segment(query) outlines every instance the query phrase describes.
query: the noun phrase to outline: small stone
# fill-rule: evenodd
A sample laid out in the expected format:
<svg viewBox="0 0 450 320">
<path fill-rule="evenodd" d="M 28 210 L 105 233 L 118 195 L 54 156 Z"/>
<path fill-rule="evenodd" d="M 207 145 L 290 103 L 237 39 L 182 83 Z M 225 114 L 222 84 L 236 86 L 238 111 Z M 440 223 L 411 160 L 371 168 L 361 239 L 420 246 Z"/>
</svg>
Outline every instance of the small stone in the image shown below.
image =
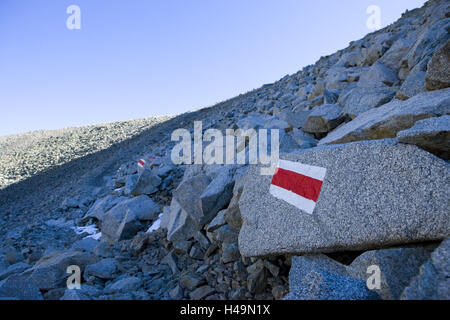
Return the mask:
<svg viewBox="0 0 450 320">
<path fill-rule="evenodd" d="M 215 292 L 215 289 L 209 286 L 206 285 L 199 288 L 198 288 L 189 294 L 190 298 L 193 300 L 199 300 L 203 299 L 208 296 Z"/>
</svg>

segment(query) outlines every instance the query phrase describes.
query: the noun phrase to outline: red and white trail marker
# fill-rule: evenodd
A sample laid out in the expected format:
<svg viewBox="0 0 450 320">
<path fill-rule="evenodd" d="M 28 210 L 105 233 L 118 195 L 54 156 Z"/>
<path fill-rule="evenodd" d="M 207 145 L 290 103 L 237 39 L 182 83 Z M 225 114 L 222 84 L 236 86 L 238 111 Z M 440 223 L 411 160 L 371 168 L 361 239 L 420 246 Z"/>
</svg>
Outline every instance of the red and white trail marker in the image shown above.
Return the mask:
<svg viewBox="0 0 450 320">
<path fill-rule="evenodd" d="M 146 162 L 144 161 L 146 160 L 140 159 L 138 162 L 138 166 L 142 168 L 144 167 Z"/>
<path fill-rule="evenodd" d="M 305 212 L 312 214 L 315 208 L 326 172 L 325 168 L 307 165 L 301 163 L 284 160 L 279 160 L 279 162 L 270 186 L 270 194 L 279 199 L 283 200 Z"/>
</svg>

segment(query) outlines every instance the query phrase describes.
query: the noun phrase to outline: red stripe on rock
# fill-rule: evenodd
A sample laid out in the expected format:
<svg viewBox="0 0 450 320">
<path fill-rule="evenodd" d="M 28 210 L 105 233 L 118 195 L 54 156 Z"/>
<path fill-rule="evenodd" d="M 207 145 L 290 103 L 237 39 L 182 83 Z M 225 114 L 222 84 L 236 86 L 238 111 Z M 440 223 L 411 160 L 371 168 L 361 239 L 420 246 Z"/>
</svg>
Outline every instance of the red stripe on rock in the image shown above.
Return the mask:
<svg viewBox="0 0 450 320">
<path fill-rule="evenodd" d="M 291 171 L 280 168 L 277 168 L 272 180 L 271 184 L 288 190 L 307 199 L 317 202 L 323 182 L 319 180 Z"/>
</svg>

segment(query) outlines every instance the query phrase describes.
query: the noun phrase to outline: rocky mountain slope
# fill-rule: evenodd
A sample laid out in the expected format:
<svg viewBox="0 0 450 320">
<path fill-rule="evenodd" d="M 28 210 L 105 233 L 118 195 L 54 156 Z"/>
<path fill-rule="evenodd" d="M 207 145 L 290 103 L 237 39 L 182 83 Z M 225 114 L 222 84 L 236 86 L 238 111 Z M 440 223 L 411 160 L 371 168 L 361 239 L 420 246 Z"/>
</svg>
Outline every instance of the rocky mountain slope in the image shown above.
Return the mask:
<svg viewBox="0 0 450 320">
<path fill-rule="evenodd" d="M 449 299 L 450 175 L 450 35 L 450 4 L 443 0 L 431 0 L 422 8 L 407 12 L 397 22 L 358 41 L 352 42 L 350 46 L 274 83 L 211 107 L 171 118 L 82 129 L 54 134 L 29 135 L 1 140 L 0 241 L 0 298 L 22 299 Z M 170 139 L 174 130 L 184 128 L 194 133 L 194 121 L 201 121 L 203 130 L 249 129 L 250 140 L 236 145 L 237 149 L 249 154 L 258 129 L 279 129 L 280 158 L 291 166 L 319 167 L 324 171 L 311 213 L 273 194 L 274 176 L 283 173 L 279 168 L 274 175 L 261 175 L 261 164 L 215 164 L 175 165 L 170 155 L 176 143 Z M 80 290 L 67 288 L 67 267 L 74 265 L 81 269 L 81 286 Z"/>
</svg>

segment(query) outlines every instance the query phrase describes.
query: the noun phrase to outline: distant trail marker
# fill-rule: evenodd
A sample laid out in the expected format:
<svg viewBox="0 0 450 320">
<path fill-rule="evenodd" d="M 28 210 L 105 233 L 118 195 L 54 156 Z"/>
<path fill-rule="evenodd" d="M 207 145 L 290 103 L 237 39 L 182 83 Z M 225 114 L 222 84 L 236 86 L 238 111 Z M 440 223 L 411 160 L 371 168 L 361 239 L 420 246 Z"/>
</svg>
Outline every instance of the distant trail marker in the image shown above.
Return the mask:
<svg viewBox="0 0 450 320">
<path fill-rule="evenodd" d="M 321 189 L 326 172 L 325 168 L 307 165 L 301 163 L 284 160 L 279 160 L 279 162 L 270 186 L 270 194 L 279 199 L 287 202 L 292 205 L 309 214 L 312 214 L 315 208 Z"/>
<path fill-rule="evenodd" d="M 144 167 L 146 162 L 144 161 L 146 160 L 140 159 L 138 162 L 138 166 L 142 168 Z"/>
</svg>

